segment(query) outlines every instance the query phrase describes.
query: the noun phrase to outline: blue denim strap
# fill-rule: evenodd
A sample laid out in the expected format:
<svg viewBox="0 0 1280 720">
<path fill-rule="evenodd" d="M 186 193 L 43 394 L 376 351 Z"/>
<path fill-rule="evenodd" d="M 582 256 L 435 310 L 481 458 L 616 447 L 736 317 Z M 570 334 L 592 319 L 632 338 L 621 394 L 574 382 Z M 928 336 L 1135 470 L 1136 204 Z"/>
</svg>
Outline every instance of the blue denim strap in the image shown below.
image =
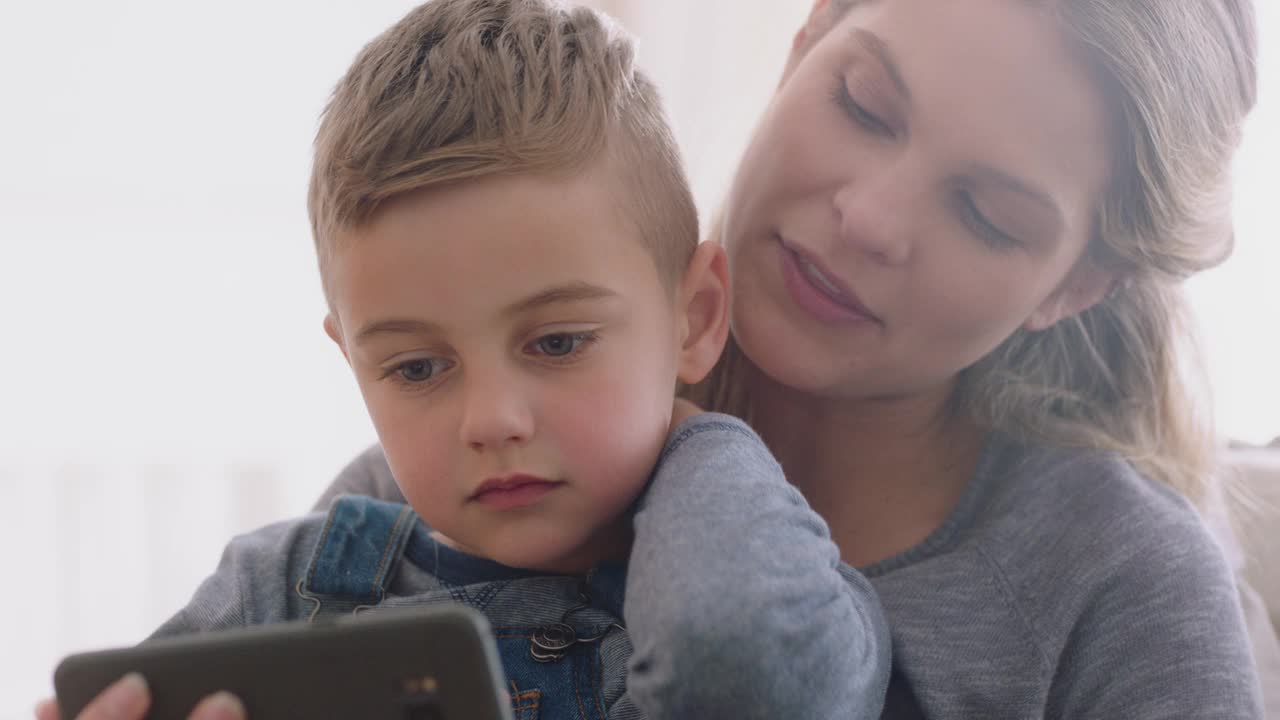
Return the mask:
<svg viewBox="0 0 1280 720">
<path fill-rule="evenodd" d="M 305 593 L 320 598 L 330 598 L 364 604 L 375 604 L 381 601 L 403 556 L 405 547 L 417 523 L 416 515 L 408 505 L 387 502 L 361 496 L 341 496 L 332 503 L 326 523 L 310 562 L 305 582 Z"/>
</svg>

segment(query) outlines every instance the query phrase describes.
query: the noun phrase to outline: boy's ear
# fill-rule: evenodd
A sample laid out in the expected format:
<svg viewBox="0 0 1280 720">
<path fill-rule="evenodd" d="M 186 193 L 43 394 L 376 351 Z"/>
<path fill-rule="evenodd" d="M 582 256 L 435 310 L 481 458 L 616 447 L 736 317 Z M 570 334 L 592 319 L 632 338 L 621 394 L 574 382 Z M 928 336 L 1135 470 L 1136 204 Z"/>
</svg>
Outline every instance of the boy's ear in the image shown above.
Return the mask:
<svg viewBox="0 0 1280 720">
<path fill-rule="evenodd" d="M 815 0 L 804 24 L 795 34 L 781 80 L 780 85 L 787 80 L 801 60 L 817 40 L 828 30 L 831 23 L 830 10 L 830 0 Z"/>
<path fill-rule="evenodd" d="M 1087 256 L 1079 261 L 1058 289 L 1042 302 L 1025 322 L 1023 326 L 1026 330 L 1035 332 L 1048 329 L 1060 321 L 1086 311 L 1104 299 L 1117 281 L 1116 273 L 1101 267 Z"/>
<path fill-rule="evenodd" d="M 325 316 L 323 323 L 324 331 L 338 347 L 342 353 L 346 361 L 350 364 L 350 359 L 347 353 L 337 318 L 331 312 Z"/>
<path fill-rule="evenodd" d="M 687 268 L 677 296 L 681 335 L 677 372 L 679 380 L 686 384 L 694 384 L 702 380 L 713 367 L 721 355 L 729 333 L 730 288 L 726 253 L 719 242 L 700 242 Z"/>
</svg>

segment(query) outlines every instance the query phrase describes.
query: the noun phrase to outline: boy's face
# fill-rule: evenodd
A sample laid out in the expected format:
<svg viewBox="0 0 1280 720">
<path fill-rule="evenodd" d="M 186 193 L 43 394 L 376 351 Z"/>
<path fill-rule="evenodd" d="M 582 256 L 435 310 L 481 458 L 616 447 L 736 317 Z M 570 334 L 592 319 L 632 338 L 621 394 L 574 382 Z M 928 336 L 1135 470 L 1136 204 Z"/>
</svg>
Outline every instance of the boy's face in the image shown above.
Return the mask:
<svg viewBox="0 0 1280 720">
<path fill-rule="evenodd" d="M 676 303 L 634 230 L 619 214 L 606 174 L 597 170 L 562 179 L 533 176 L 494 177 L 406 196 L 391 203 L 348 241 L 329 267 L 334 311 L 325 326 L 350 361 L 395 478 L 417 513 L 452 545 L 507 565 L 556 572 L 581 572 L 603 559 L 623 556 L 630 540 L 630 523 L 624 512 L 643 488 L 668 433 L 682 332 Z"/>
</svg>

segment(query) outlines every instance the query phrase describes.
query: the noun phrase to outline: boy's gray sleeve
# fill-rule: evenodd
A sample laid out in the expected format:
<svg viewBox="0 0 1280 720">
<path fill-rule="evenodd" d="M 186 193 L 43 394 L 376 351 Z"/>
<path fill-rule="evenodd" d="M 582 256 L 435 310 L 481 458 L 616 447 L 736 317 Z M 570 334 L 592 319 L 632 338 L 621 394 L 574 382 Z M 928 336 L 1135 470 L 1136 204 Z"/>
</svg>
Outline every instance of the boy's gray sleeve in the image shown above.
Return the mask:
<svg viewBox="0 0 1280 720">
<path fill-rule="evenodd" d="M 234 538 L 226 547 L 216 571 L 201 583 L 190 602 L 154 632 L 150 639 L 163 637 L 294 620 L 306 611 L 306 603 L 292 587 L 302 577 L 324 519 L 324 515 L 312 515 L 305 518 L 274 524 Z"/>
<path fill-rule="evenodd" d="M 839 553 L 823 520 L 805 502 L 755 433 L 738 419 L 708 412 L 682 423 L 668 444 L 634 519 L 636 536 L 627 579 L 624 613 L 634 650 L 628 674 L 628 696 L 651 718 L 879 718 L 890 671 L 890 636 L 878 599 L 869 582 L 858 574 L 847 580 L 839 569 Z"/>
</svg>

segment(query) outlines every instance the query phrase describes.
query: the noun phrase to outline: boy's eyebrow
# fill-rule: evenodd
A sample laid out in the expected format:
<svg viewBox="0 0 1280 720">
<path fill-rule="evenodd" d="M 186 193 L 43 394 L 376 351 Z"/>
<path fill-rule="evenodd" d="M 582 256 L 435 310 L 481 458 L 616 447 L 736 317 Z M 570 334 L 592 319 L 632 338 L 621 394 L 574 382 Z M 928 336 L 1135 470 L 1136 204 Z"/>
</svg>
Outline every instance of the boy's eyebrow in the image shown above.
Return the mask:
<svg viewBox="0 0 1280 720">
<path fill-rule="evenodd" d="M 355 344 L 364 344 L 376 336 L 387 334 L 438 334 L 441 330 L 440 326 L 425 321 L 409 319 L 391 319 L 371 323 L 360 330 L 357 334 L 355 340 Z"/>
<path fill-rule="evenodd" d="M 511 304 L 502 309 L 501 313 L 508 317 L 520 315 L 548 305 L 618 297 L 618 293 L 610 289 L 584 282 L 578 281 L 548 288 Z M 443 329 L 438 324 L 415 319 L 389 319 L 371 323 L 363 328 L 356 334 L 355 344 L 364 344 L 377 335 L 391 334 L 443 334 Z"/>
<path fill-rule="evenodd" d="M 501 312 L 507 316 L 520 315 L 547 305 L 617 297 L 618 293 L 607 288 L 581 281 L 576 281 L 548 288 L 509 305 Z"/>
</svg>

